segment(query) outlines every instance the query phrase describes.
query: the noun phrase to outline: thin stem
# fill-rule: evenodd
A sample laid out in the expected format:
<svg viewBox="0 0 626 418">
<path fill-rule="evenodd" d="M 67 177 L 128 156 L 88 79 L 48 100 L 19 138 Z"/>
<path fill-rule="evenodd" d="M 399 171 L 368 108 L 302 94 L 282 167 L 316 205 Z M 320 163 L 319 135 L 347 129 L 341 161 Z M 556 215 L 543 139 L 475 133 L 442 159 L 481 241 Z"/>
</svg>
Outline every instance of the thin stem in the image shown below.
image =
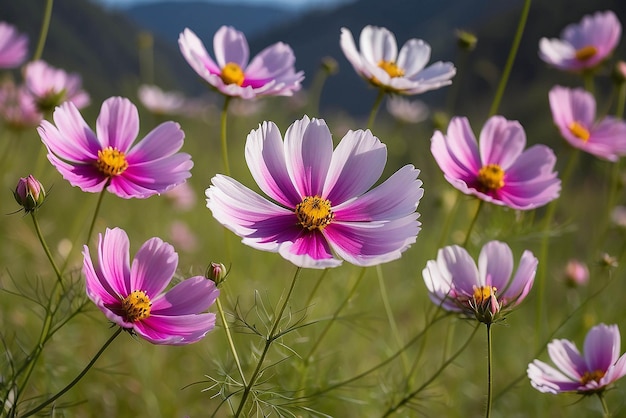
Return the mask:
<svg viewBox="0 0 626 418">
<path fill-rule="evenodd" d="M 490 109 L 489 116 L 494 116 L 497 112 L 505 90 L 518 50 L 523 34 L 529 13 L 531 4 L 531 0 L 525 0 L 514 39 L 500 81 L 493 101 Z"/>
<path fill-rule="evenodd" d="M 221 145 L 222 157 L 225 173 L 226 175 L 230 176 L 230 169 L 228 157 L 227 138 L 227 121 L 228 109 L 231 98 L 230 96 L 225 96 L 225 99 L 220 119 L 221 123 Z"/>
<path fill-rule="evenodd" d="M 368 117 L 367 129 L 372 130 L 373 125 L 378 111 L 385 95 L 385 90 L 383 89 L 379 89 L 378 95 L 370 112 L 369 119 Z"/>
<path fill-rule="evenodd" d="M 32 211 L 31 216 L 33 223 L 37 236 L 46 255 L 57 277 L 57 281 L 62 285 L 62 274 L 56 264 L 48 246 L 44 238 L 40 228 L 39 223 L 36 216 L 36 211 Z"/>
<path fill-rule="evenodd" d="M 583 79 L 584 85 L 586 90 L 593 95 L 595 91 L 594 79 L 593 72 L 591 71 L 585 71 L 583 74 Z"/>
<path fill-rule="evenodd" d="M 602 406 L 603 412 L 603 417 L 605 418 L 609 418 L 611 415 L 606 402 L 603 392 L 598 392 L 598 397 Z"/>
<path fill-rule="evenodd" d="M 253 388 L 261 372 L 264 361 L 271 345 L 280 334 L 277 331 L 287 305 L 301 271 L 301 267 L 298 267 L 293 278 L 287 294 L 274 320 L 271 330 L 266 339 L 265 346 L 254 371 L 250 379 L 249 383 L 245 386 L 241 401 L 235 414 L 235 418 L 240 416 L 246 404 L 252 388 Z"/>
<path fill-rule="evenodd" d="M 47 0 L 41 27 L 38 43 L 34 54 L 32 60 L 34 61 L 40 59 L 42 55 L 47 37 L 53 8 L 53 0 Z"/>
<path fill-rule="evenodd" d="M 92 220 L 90 225 L 85 243 L 88 245 L 91 239 L 95 225 L 101 206 L 104 196 L 109 184 L 110 184 L 110 178 L 105 185 L 100 193 L 96 206 Z"/>
<path fill-rule="evenodd" d="M 393 314 L 389 300 L 385 282 L 381 265 L 377 265 L 376 269 L 381 297 L 391 331 L 394 338 L 398 346 L 402 346 L 402 340 L 399 333 L 398 327 Z M 408 360 L 405 353 L 402 356 L 403 365 L 406 372 L 408 368 Z"/>
<path fill-rule="evenodd" d="M 83 370 L 79 373 L 77 377 L 55 395 L 35 408 L 27 412 L 22 416 L 25 418 L 35 414 L 40 411 L 44 408 L 49 405 L 62 396 L 74 386 L 82 379 L 108 347 L 123 330 L 123 328 L 119 327 L 116 331 L 105 343 Z"/>
<path fill-rule="evenodd" d="M 465 247 L 466 249 L 469 242 L 472 231 L 475 225 L 482 207 L 483 205 L 483 200 L 479 199 L 475 214 L 471 222 L 466 235 L 463 245 L 464 249 Z"/>
<path fill-rule="evenodd" d="M 327 273 L 328 273 L 329 269 L 324 269 L 322 273 L 311 291 L 304 306 L 308 309 L 309 306 L 311 306 L 312 301 L 318 289 Z"/>
<path fill-rule="evenodd" d="M 487 378 L 488 382 L 487 393 L 487 401 L 485 417 L 490 418 L 491 414 L 492 400 L 492 394 L 493 390 L 492 385 L 493 380 L 492 371 L 492 352 L 491 329 L 491 324 L 486 324 L 487 338 Z"/>
<path fill-rule="evenodd" d="M 619 84 L 618 91 L 618 98 L 616 107 L 615 116 L 619 118 L 623 118 L 626 99 L 626 82 Z"/>
<path fill-rule="evenodd" d="M 216 300 L 216 304 L 220 317 L 227 339 L 229 347 L 233 356 L 242 381 L 243 386 L 246 386 L 247 384 L 245 376 L 241 366 L 240 360 L 230 331 L 230 327 L 226 319 L 224 311 L 219 296 Z"/>
<path fill-rule="evenodd" d="M 437 248 L 441 248 L 444 244 L 448 235 L 449 230 L 452 224 L 456 217 L 461 200 L 460 198 L 461 194 L 459 193 L 455 193 L 455 202 L 447 216 L 443 226 L 441 230 L 441 234 Z"/>
</svg>

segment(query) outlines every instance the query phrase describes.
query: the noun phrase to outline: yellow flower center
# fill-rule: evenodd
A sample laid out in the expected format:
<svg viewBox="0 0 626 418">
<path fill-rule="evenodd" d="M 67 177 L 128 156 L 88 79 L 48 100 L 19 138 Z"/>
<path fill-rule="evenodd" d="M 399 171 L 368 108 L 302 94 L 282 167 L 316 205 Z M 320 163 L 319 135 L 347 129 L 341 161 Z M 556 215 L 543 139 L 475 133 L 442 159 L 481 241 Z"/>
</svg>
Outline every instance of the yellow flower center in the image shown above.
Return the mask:
<svg viewBox="0 0 626 418">
<path fill-rule="evenodd" d="M 389 76 L 393 78 L 398 77 L 400 77 L 404 75 L 404 71 L 402 68 L 398 67 L 396 63 L 391 61 L 387 61 L 381 60 L 378 64 L 378 66 L 388 73 Z"/>
<path fill-rule="evenodd" d="M 580 61 L 586 61 L 596 55 L 597 51 L 596 47 L 591 45 L 587 45 L 577 50 L 575 54 L 575 58 Z"/>
<path fill-rule="evenodd" d="M 489 300 L 491 296 L 495 296 L 497 289 L 492 286 L 483 286 L 479 287 L 474 285 L 473 290 L 474 288 L 473 298 L 477 305 L 480 305 Z"/>
<path fill-rule="evenodd" d="M 125 315 L 125 319 L 129 322 L 135 322 L 149 317 L 150 315 L 152 303 L 144 291 L 135 290 L 122 301 L 122 307 Z"/>
<path fill-rule="evenodd" d="M 569 125 L 569 129 L 572 134 L 585 142 L 587 142 L 590 136 L 590 133 L 588 129 L 586 129 L 583 125 L 578 122 L 574 121 Z"/>
<path fill-rule="evenodd" d="M 499 189 L 504 186 L 504 177 L 505 173 L 503 169 L 497 164 L 489 164 L 480 168 L 478 175 L 478 180 L 485 190 L 486 191 L 494 191 Z"/>
<path fill-rule="evenodd" d="M 586 371 L 583 375 L 581 379 L 581 384 L 585 385 L 591 381 L 594 381 L 599 382 L 602 377 L 604 377 L 605 373 L 604 371 L 600 370 L 596 370 L 592 372 Z"/>
<path fill-rule="evenodd" d="M 225 84 L 236 84 L 240 87 L 243 83 L 244 79 L 244 72 L 238 64 L 231 62 L 229 62 L 222 68 L 221 73 L 221 77 Z"/>
<path fill-rule="evenodd" d="M 129 167 L 124 153 L 110 146 L 98 151 L 98 158 L 96 165 L 99 171 L 108 176 L 115 176 L 124 172 Z"/>
<path fill-rule="evenodd" d="M 307 196 L 296 206 L 295 211 L 300 225 L 310 231 L 316 229 L 321 230 L 331 222 L 334 217 L 334 214 L 331 209 L 331 204 L 329 200 L 323 199 L 317 195 L 315 196 Z"/>
</svg>

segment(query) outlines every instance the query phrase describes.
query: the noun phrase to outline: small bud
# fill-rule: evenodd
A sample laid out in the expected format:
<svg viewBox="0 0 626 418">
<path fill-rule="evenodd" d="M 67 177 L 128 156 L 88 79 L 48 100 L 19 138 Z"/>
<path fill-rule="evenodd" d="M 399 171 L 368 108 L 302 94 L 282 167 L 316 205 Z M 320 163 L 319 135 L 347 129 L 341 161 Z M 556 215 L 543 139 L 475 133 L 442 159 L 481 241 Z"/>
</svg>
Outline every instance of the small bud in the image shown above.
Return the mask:
<svg viewBox="0 0 626 418">
<path fill-rule="evenodd" d="M 30 175 L 26 178 L 20 178 L 14 192 L 14 197 L 18 204 L 22 206 L 27 213 L 34 211 L 43 204 L 46 196 L 45 190 L 42 184 L 33 176 Z"/>
<path fill-rule="evenodd" d="M 618 263 L 617 258 L 610 255 L 606 253 L 605 253 L 601 255 L 600 263 L 601 267 L 608 268 L 614 268 L 618 267 Z"/>
<path fill-rule="evenodd" d="M 622 84 L 626 82 L 626 62 L 622 61 L 618 61 L 615 65 L 612 74 L 613 80 L 614 80 L 616 84 Z"/>
<path fill-rule="evenodd" d="M 336 74 L 338 71 L 338 65 L 337 61 L 333 58 L 329 56 L 327 56 L 322 58 L 322 62 L 321 64 L 323 69 L 330 75 Z"/>
<path fill-rule="evenodd" d="M 569 260 L 565 268 L 565 278 L 566 284 L 572 287 L 576 287 L 583 286 L 587 284 L 589 280 L 589 270 L 586 264 L 578 260 L 573 259 Z"/>
<path fill-rule="evenodd" d="M 467 31 L 461 30 L 456 30 L 457 44 L 458 47 L 463 50 L 470 51 L 474 50 L 476 46 L 477 42 L 477 36 L 472 33 Z"/>
<path fill-rule="evenodd" d="M 205 275 L 207 279 L 211 280 L 218 286 L 223 282 L 228 274 L 227 268 L 223 265 L 224 264 L 211 262 L 210 266 L 208 267 Z"/>
</svg>

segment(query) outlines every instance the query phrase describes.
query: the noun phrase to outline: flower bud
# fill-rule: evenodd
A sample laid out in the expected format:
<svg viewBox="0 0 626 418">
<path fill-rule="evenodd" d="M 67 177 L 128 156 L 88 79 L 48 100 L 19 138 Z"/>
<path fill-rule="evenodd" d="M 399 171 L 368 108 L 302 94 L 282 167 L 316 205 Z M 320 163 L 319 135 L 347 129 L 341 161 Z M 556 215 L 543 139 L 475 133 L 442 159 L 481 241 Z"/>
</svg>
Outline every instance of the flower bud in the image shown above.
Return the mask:
<svg viewBox="0 0 626 418">
<path fill-rule="evenodd" d="M 228 272 L 226 268 L 223 264 L 219 263 L 211 262 L 210 266 L 207 268 L 206 277 L 211 280 L 218 286 L 223 282 L 228 274 Z"/>
<path fill-rule="evenodd" d="M 457 43 L 458 47 L 463 50 L 470 51 L 474 50 L 477 43 L 477 39 L 476 35 L 470 32 L 462 30 L 456 30 Z"/>
<path fill-rule="evenodd" d="M 622 84 L 626 82 L 626 62 L 622 61 L 619 61 L 615 64 L 612 75 L 614 81 L 618 84 Z"/>
<path fill-rule="evenodd" d="M 46 196 L 45 190 L 42 184 L 33 176 L 30 175 L 26 178 L 20 178 L 14 192 L 14 197 L 18 204 L 22 206 L 27 213 L 34 211 L 43 204 Z"/>
<path fill-rule="evenodd" d="M 569 260 L 565 268 L 565 280 L 568 285 L 572 287 L 584 286 L 588 283 L 589 279 L 589 270 L 585 263 L 578 260 L 573 259 Z"/>
<path fill-rule="evenodd" d="M 330 75 L 336 74 L 338 72 L 339 68 L 338 62 L 333 58 L 329 56 L 327 56 L 322 58 L 321 67 Z"/>
</svg>

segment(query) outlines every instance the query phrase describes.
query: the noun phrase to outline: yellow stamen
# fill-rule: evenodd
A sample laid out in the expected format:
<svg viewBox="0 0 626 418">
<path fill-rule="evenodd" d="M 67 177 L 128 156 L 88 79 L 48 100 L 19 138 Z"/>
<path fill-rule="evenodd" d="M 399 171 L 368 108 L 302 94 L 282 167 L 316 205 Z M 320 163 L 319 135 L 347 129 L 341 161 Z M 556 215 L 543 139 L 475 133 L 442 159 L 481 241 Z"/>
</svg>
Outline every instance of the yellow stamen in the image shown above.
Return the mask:
<svg viewBox="0 0 626 418">
<path fill-rule="evenodd" d="M 133 322 L 148 318 L 150 315 L 152 303 L 144 291 L 135 290 L 129 296 L 122 301 L 122 306 L 125 315 L 125 319 L 129 322 Z"/>
<path fill-rule="evenodd" d="M 334 214 L 331 209 L 331 204 L 329 200 L 323 199 L 317 195 L 315 196 L 307 196 L 296 206 L 295 211 L 300 225 L 310 231 L 316 229 L 321 230 L 331 222 L 334 217 Z"/>
<path fill-rule="evenodd" d="M 485 190 L 486 191 L 494 191 L 499 189 L 504 186 L 504 177 L 505 173 L 503 169 L 497 164 L 489 164 L 480 168 L 478 175 L 478 180 Z"/>
<path fill-rule="evenodd" d="M 96 165 L 99 171 L 108 176 L 115 176 L 124 172 L 129 167 L 124 153 L 110 146 L 98 151 L 98 158 Z"/>
<path fill-rule="evenodd" d="M 580 61 L 586 61 L 590 59 L 594 56 L 595 56 L 597 52 L 597 48 L 596 47 L 591 45 L 587 45 L 577 50 L 575 54 L 575 58 Z"/>
<path fill-rule="evenodd" d="M 491 296 L 495 296 L 497 289 L 492 286 L 483 286 L 479 287 L 474 285 L 473 290 L 474 288 L 473 298 L 477 305 L 480 305 L 485 302 L 489 300 Z"/>
<path fill-rule="evenodd" d="M 389 76 L 393 78 L 398 77 L 400 77 L 404 75 L 404 69 L 400 68 L 395 62 L 381 60 L 378 64 L 378 66 L 388 73 Z"/>
<path fill-rule="evenodd" d="M 592 372 L 586 371 L 583 375 L 581 379 L 581 384 L 585 385 L 591 381 L 594 381 L 599 382 L 602 377 L 604 377 L 605 373 L 604 371 L 600 370 L 596 370 Z"/>
<path fill-rule="evenodd" d="M 587 142 L 590 136 L 590 133 L 588 129 L 586 129 L 583 125 L 578 122 L 574 121 L 569 125 L 569 129 L 572 134 L 585 142 Z"/>
<path fill-rule="evenodd" d="M 229 62 L 222 68 L 221 73 L 221 77 L 225 84 L 235 84 L 239 86 L 243 85 L 244 79 L 244 72 L 238 64 L 231 62 Z"/>
</svg>

